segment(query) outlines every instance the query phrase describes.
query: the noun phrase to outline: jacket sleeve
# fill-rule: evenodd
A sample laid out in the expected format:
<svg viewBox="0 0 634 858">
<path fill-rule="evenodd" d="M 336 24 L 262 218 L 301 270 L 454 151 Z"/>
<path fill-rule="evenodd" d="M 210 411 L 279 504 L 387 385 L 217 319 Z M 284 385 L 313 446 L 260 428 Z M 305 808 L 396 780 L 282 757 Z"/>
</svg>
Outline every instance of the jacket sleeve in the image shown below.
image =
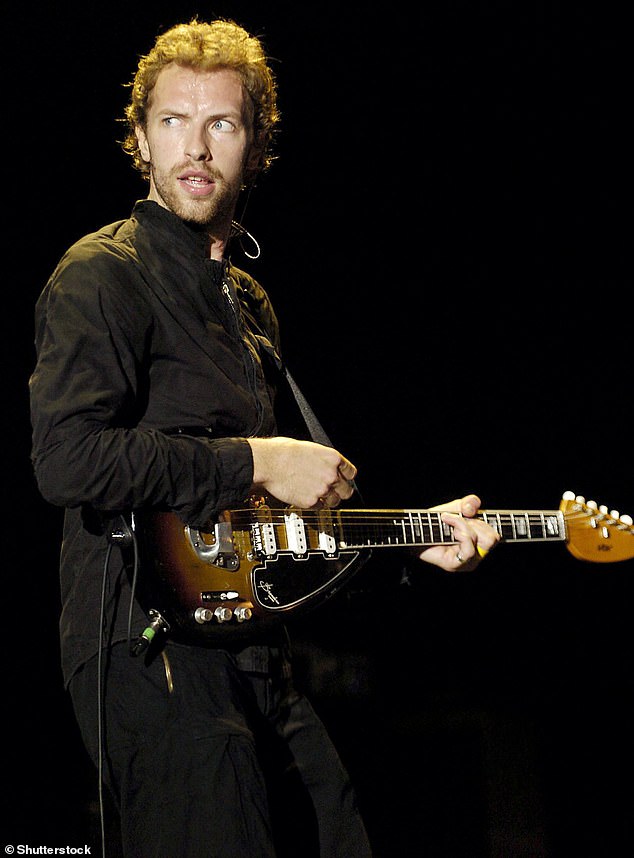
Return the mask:
<svg viewBox="0 0 634 858">
<path fill-rule="evenodd" d="M 156 428 L 140 428 L 144 398 L 147 394 L 147 343 L 152 334 L 153 317 L 140 289 L 131 289 L 129 267 L 122 267 L 115 254 L 87 254 L 76 250 L 62 261 L 36 304 L 36 366 L 29 382 L 33 432 L 32 461 L 39 489 L 46 500 L 63 508 L 88 504 L 99 511 L 117 511 L 151 506 L 172 509 L 190 524 L 201 525 L 220 510 L 235 506 L 245 499 L 251 484 L 253 466 L 250 446 L 244 438 L 209 439 L 187 435 L 168 435 Z"/>
</svg>

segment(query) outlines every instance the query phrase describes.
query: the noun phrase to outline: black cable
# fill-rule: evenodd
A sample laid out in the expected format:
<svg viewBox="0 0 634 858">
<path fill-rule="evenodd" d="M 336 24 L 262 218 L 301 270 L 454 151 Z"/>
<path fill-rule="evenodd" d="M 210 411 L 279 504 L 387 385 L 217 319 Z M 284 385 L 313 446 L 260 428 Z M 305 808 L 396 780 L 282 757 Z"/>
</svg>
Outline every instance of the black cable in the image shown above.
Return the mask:
<svg viewBox="0 0 634 858">
<path fill-rule="evenodd" d="M 97 664 L 98 756 L 98 791 L 102 858 L 106 858 L 105 815 L 103 780 L 105 749 L 104 724 L 104 698 L 105 680 L 103 660 L 103 655 L 107 642 L 106 615 L 105 609 L 108 574 L 113 545 L 118 544 L 122 546 L 132 544 L 134 553 L 134 564 L 132 582 L 132 595 L 130 601 L 128 621 L 128 640 L 131 636 L 132 609 L 138 571 L 138 546 L 134 531 L 135 523 L 132 516 L 131 529 L 127 527 L 125 520 L 121 519 L 122 527 L 118 528 L 113 527 L 109 534 L 108 545 L 104 561 L 100 606 L 99 626 L 100 630 Z"/>
<path fill-rule="evenodd" d="M 103 727 L 103 686 L 104 680 L 102 663 L 104 646 L 105 622 L 105 600 L 109 563 L 113 545 L 109 542 L 104 562 L 100 608 L 100 635 L 98 651 L 97 670 L 98 749 L 98 791 L 100 818 L 100 827 L 102 851 L 103 858 L 106 856 L 105 832 L 105 819 L 103 795 L 103 760 L 104 756 Z"/>
<path fill-rule="evenodd" d="M 138 545 L 135 532 L 136 524 L 133 512 L 131 515 L 130 532 L 131 538 L 131 542 L 133 549 L 133 570 L 131 584 L 131 592 L 128 613 L 127 636 L 128 650 L 132 649 L 131 631 L 132 623 L 132 618 L 139 568 L 139 560 Z"/>
</svg>

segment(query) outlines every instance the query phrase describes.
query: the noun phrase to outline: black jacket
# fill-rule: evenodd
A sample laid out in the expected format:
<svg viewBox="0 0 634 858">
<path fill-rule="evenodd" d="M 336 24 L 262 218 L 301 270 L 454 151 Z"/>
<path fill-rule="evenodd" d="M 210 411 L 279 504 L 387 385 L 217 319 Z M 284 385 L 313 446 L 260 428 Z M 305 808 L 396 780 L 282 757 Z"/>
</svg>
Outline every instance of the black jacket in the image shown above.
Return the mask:
<svg viewBox="0 0 634 858">
<path fill-rule="evenodd" d="M 38 486 L 45 499 L 66 509 L 60 573 L 62 602 L 61 631 L 63 669 L 66 681 L 97 649 L 99 638 L 99 610 L 108 541 L 103 525 L 117 512 L 155 507 L 176 511 L 186 523 L 201 526 L 219 511 L 244 502 L 252 480 L 252 457 L 245 437 L 273 435 L 278 431 L 274 414 L 274 374 L 267 370 L 267 352 L 279 347 L 277 322 L 266 293 L 253 279 L 230 264 L 209 260 L 207 236 L 156 204 L 146 201 L 137 204 L 131 216 L 83 238 L 64 254 L 36 306 L 36 366 L 30 381 L 33 434 L 32 458 Z M 117 554 L 113 554 L 105 581 L 107 622 L 111 625 L 113 641 L 125 638 L 128 628 L 129 584 Z M 132 630 L 142 628 L 146 618 L 135 604 Z"/>
</svg>

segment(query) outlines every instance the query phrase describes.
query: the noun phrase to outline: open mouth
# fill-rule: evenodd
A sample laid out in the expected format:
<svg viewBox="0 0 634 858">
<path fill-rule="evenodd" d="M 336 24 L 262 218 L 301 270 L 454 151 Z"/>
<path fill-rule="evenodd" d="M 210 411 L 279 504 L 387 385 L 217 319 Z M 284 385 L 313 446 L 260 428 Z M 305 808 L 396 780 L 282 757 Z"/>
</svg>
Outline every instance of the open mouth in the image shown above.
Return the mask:
<svg viewBox="0 0 634 858">
<path fill-rule="evenodd" d="M 178 183 L 190 193 L 196 196 L 202 196 L 212 193 L 215 187 L 215 181 L 208 176 L 202 173 L 183 173 L 178 178 Z"/>
</svg>

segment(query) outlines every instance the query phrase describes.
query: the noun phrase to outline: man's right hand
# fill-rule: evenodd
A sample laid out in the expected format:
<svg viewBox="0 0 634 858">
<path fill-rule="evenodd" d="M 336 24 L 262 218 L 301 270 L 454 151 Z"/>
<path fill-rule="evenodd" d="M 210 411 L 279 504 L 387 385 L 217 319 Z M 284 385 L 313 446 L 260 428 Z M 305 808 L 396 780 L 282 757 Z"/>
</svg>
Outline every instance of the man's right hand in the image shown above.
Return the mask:
<svg viewBox="0 0 634 858">
<path fill-rule="evenodd" d="M 267 438 L 247 438 L 252 450 L 254 467 L 253 490 L 272 495 L 280 502 L 301 508 L 336 507 L 343 500 L 350 498 L 355 488 L 350 484 L 357 472 L 356 467 L 340 453 L 333 448 L 309 441 L 305 441 L 284 437 Z"/>
</svg>

